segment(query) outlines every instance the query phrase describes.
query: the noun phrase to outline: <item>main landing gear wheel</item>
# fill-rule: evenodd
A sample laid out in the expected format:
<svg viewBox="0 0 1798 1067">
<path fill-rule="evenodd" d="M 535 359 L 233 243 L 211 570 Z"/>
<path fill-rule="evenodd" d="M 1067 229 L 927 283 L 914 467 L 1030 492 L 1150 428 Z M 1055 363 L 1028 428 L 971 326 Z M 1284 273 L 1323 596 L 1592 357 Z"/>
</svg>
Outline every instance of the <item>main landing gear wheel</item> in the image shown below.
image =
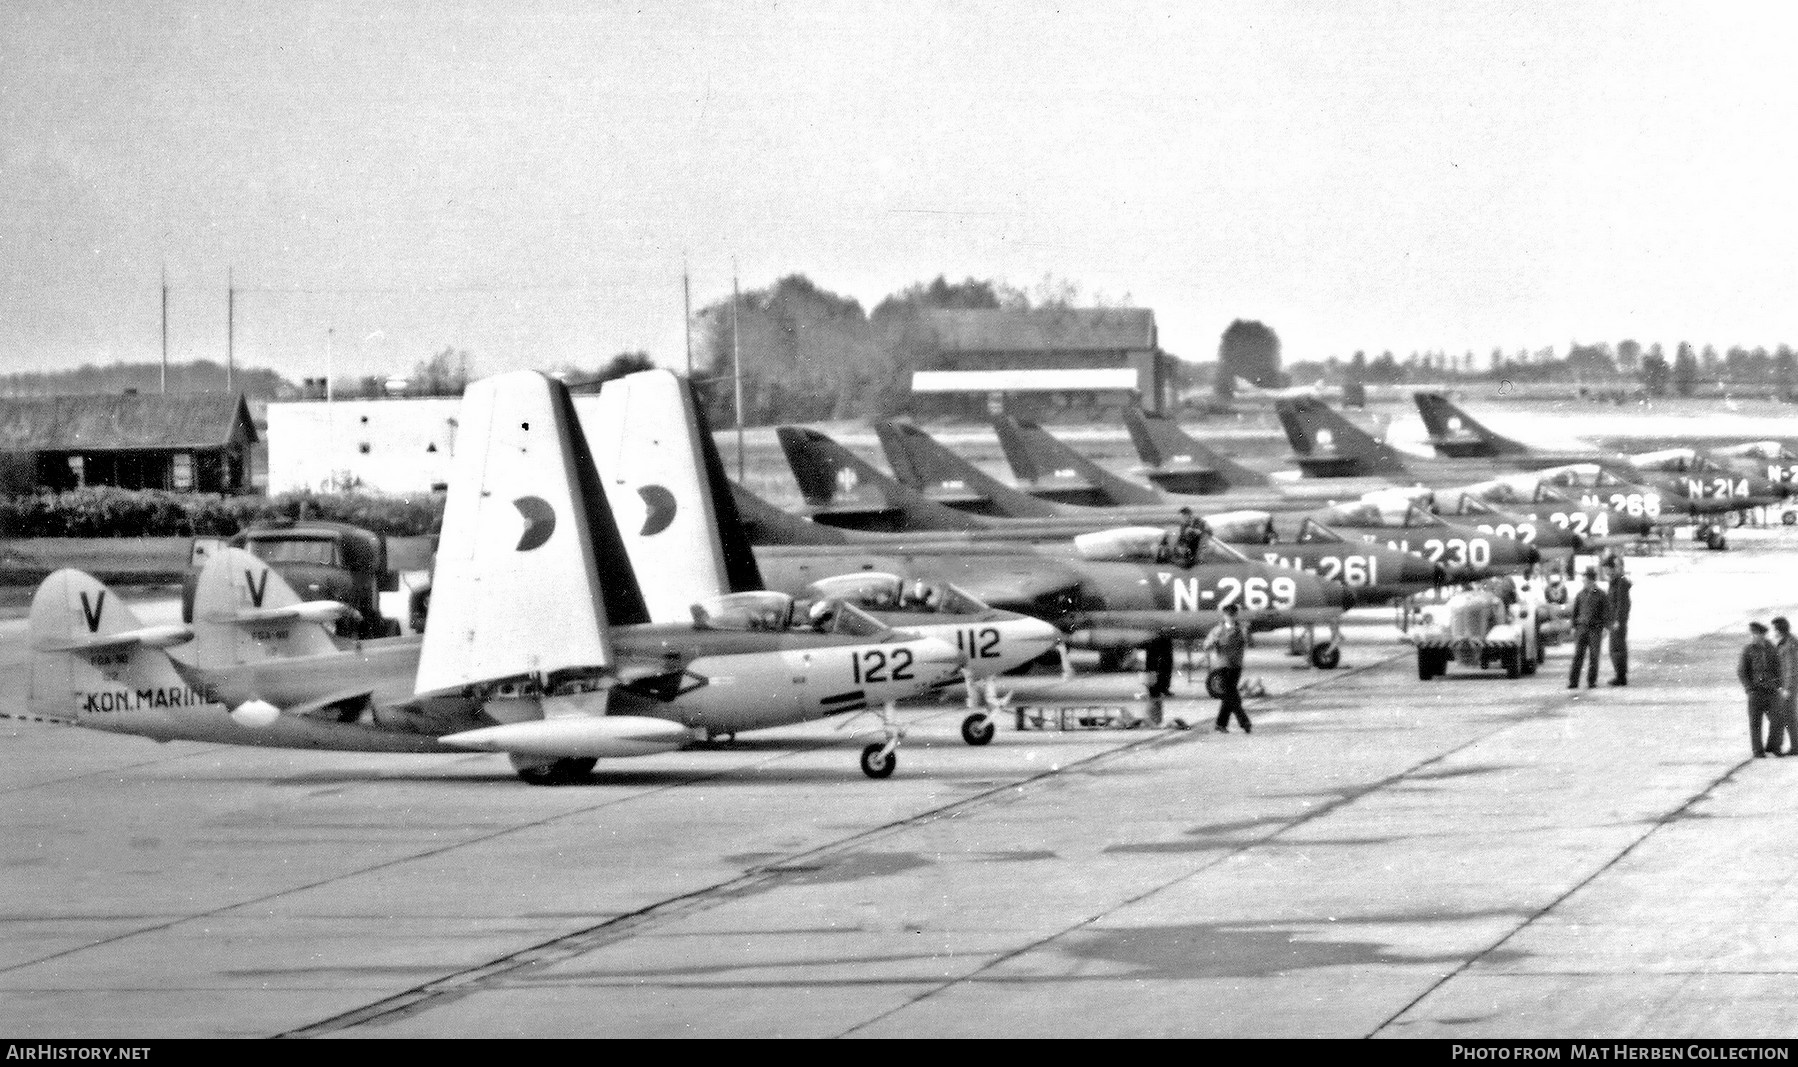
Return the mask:
<svg viewBox="0 0 1798 1067">
<path fill-rule="evenodd" d="M 988 714 L 982 713 L 967 716 L 961 723 L 961 735 L 967 744 L 973 746 L 982 746 L 991 742 L 995 735 L 996 725 Z M 864 760 L 864 770 L 868 769 Z"/>
<path fill-rule="evenodd" d="M 1340 647 L 1333 642 L 1316 645 L 1312 648 L 1310 655 L 1310 661 L 1315 668 L 1327 670 L 1334 669 L 1339 665 L 1341 657 Z"/>
<path fill-rule="evenodd" d="M 1223 668 L 1214 668 L 1208 674 L 1206 680 L 1206 693 L 1213 699 L 1222 699 L 1225 694 L 1226 686 L 1223 677 Z"/>
<path fill-rule="evenodd" d="M 890 777 L 896 768 L 896 753 L 888 750 L 888 746 L 883 743 L 871 743 L 863 749 L 860 759 L 861 768 L 868 777 L 874 779 L 882 779 Z"/>
<path fill-rule="evenodd" d="M 546 786 L 569 784 L 586 780 L 599 762 L 596 758 L 566 758 L 545 761 L 539 758 L 512 756 L 510 760 L 518 777 L 528 784 Z"/>
<path fill-rule="evenodd" d="M 1781 513 L 1781 524 L 1789 526 L 1798 524 L 1798 511 L 1787 510 Z"/>
<path fill-rule="evenodd" d="M 1507 679 L 1516 679 L 1522 675 L 1522 650 L 1515 648 L 1505 651 L 1501 656 Z"/>
</svg>

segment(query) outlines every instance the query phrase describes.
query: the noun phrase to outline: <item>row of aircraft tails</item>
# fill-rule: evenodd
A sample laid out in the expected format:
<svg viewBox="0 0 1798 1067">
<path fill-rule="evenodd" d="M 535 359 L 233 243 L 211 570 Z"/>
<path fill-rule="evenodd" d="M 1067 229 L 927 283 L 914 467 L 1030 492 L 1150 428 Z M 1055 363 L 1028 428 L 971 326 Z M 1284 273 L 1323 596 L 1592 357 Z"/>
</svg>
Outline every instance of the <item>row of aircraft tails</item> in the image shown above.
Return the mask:
<svg viewBox="0 0 1798 1067">
<path fill-rule="evenodd" d="M 994 425 L 1017 484 L 1004 484 L 905 422 L 876 424 L 891 475 L 814 430 L 782 426 L 778 437 L 806 502 L 801 515 L 782 510 L 728 480 L 689 386 L 667 371 L 648 371 L 609 382 L 581 415 L 562 384 L 529 371 L 486 379 L 467 389 L 424 635 L 346 643 L 330 633 L 344 605 L 304 601 L 256 556 L 230 548 L 210 559 L 198 579 L 192 624 L 147 627 L 105 586 L 76 570 L 57 571 L 38 589 L 30 615 L 32 716 L 165 740 L 372 751 L 505 753 L 524 780 L 550 784 L 586 778 L 599 759 L 650 754 L 757 729 L 871 712 L 881 735 L 862 750 L 861 769 L 872 778 L 892 774 L 903 733 L 895 705 L 959 685 L 966 695 L 965 741 L 982 745 L 993 737 L 998 676 L 1070 647 L 1100 651 L 1102 667 L 1203 635 L 1232 603 L 1255 631 L 1294 627 L 1314 667 L 1340 663 L 1338 619 L 1352 606 L 1396 602 L 1442 586 L 1571 565 L 1574 554 L 1661 536 L 1672 523 L 1695 522 L 1722 547 L 1718 516 L 1784 500 L 1793 459 L 1776 445 L 1638 455 L 1549 455 L 1492 432 L 1436 394 L 1417 395 L 1438 458 L 1407 456 L 1366 434 L 1311 394 L 1274 401 L 1303 477 L 1285 482 L 1228 459 L 1157 414 L 1125 413 L 1146 483 L 1104 469 L 1038 426 L 1003 417 Z M 1203 536 L 1175 540 L 1169 528 L 1191 517 Z"/>
</svg>

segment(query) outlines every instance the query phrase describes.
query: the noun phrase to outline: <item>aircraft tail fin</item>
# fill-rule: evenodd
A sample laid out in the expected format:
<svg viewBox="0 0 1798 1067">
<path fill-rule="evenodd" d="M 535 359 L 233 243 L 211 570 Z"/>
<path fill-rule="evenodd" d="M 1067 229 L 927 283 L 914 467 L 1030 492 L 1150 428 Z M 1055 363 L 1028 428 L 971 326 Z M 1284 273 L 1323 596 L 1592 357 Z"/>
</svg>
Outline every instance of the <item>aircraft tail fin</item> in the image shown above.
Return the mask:
<svg viewBox="0 0 1798 1067">
<path fill-rule="evenodd" d="M 982 514 L 1013 517 L 1051 517 L 1061 513 L 1055 504 L 1008 486 L 959 456 L 914 425 L 881 419 L 874 426 L 897 482 L 935 501 Z"/>
<path fill-rule="evenodd" d="M 200 571 L 195 589 L 193 617 L 194 641 L 189 659 L 201 668 L 219 668 L 277 658 L 325 654 L 339 650 L 328 627 L 352 609 L 334 601 L 304 602 L 284 579 L 260 559 L 242 548 L 225 547 L 216 552 Z"/>
<path fill-rule="evenodd" d="M 707 423 L 687 384 L 670 371 L 655 368 L 608 381 L 591 403 L 576 404 L 587 412 L 582 421 L 596 456 L 608 504 L 618 522 L 634 571 L 659 576 L 643 590 L 652 622 L 687 622 L 692 603 L 726 593 L 760 589 L 763 583 Z"/>
<path fill-rule="evenodd" d="M 184 625 L 146 626 L 115 593 L 89 574 L 65 567 L 50 574 L 35 591 L 27 622 L 32 671 L 26 706 L 31 717 L 104 727 L 108 714 L 153 705 L 159 696 L 166 707 L 171 699 L 191 703 L 203 702 L 190 691 L 163 650 L 192 638 L 192 629 Z"/>
<path fill-rule="evenodd" d="M 904 486 L 824 434 L 802 427 L 778 426 L 778 438 L 806 503 L 806 513 L 819 521 L 849 529 L 897 532 L 920 529 L 967 530 L 986 528 L 980 518 L 936 502 Z"/>
<path fill-rule="evenodd" d="M 1154 484 L 1165 491 L 1184 494 L 1216 494 L 1232 488 L 1266 485 L 1269 480 L 1266 475 L 1234 462 L 1189 435 L 1170 417 L 1127 406 L 1124 416 L 1133 445 L 1145 467 L 1144 474 Z"/>
<path fill-rule="evenodd" d="M 414 688 L 421 694 L 449 692 L 507 679 L 529 676 L 548 688 L 564 676 L 594 674 L 612 665 L 607 623 L 647 622 L 648 612 L 609 508 L 571 399 L 562 384 L 535 372 L 512 372 L 469 384 L 461 404 L 458 436 L 434 574 L 431 619 L 423 640 Z"/>
<path fill-rule="evenodd" d="M 1424 423 L 1431 444 L 1439 454 L 1451 457 L 1488 456 L 1527 453 L 1528 446 L 1494 432 L 1466 413 L 1443 394 L 1434 392 L 1416 392 L 1414 399 Z"/>
<path fill-rule="evenodd" d="M 1276 400 L 1275 409 L 1302 471 L 1308 477 L 1336 477 L 1374 475 L 1409 477 L 1409 472 L 1398 453 L 1346 419 L 1320 400 L 1308 396 Z"/>
<path fill-rule="evenodd" d="M 1062 441 L 1038 424 L 1019 420 L 1008 414 L 993 419 L 994 428 L 1008 461 L 1019 480 L 1027 484 L 1034 495 L 1061 502 L 1088 505 L 1145 505 L 1165 503 L 1165 495 L 1157 489 L 1131 482 L 1103 468 Z"/>
</svg>

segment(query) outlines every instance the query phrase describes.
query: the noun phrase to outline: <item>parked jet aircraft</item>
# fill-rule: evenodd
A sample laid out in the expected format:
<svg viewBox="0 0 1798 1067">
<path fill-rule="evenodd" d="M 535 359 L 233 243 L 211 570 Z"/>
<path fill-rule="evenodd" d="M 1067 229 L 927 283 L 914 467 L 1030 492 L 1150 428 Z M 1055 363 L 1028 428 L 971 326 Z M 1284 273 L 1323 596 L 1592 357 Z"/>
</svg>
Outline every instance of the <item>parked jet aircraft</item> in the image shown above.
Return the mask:
<svg viewBox="0 0 1798 1067">
<path fill-rule="evenodd" d="M 1302 467 L 1327 478 L 1332 470 L 1356 473 L 1408 471 L 1434 482 L 1461 480 L 1471 476 L 1490 477 L 1494 465 L 1534 471 L 1547 476 L 1549 469 L 1564 480 L 1556 484 L 1580 489 L 1580 504 L 1606 506 L 1640 515 L 1653 503 L 1664 526 L 1680 521 L 1697 523 L 1700 535 L 1715 547 L 1721 547 L 1721 531 L 1704 519 L 1778 500 L 1780 490 L 1765 481 L 1747 476 L 1723 488 L 1723 495 L 1689 496 L 1678 477 L 1639 470 L 1624 463 L 1563 465 L 1552 469 L 1536 467 L 1534 458 L 1512 464 L 1512 457 L 1505 454 L 1482 458 L 1409 458 L 1376 441 L 1335 412 L 1317 403 L 1302 400 L 1282 403 L 1276 408 Z M 1567 473 L 1583 467 L 1598 473 L 1591 475 Z M 1586 483 L 1582 486 L 1572 484 L 1574 477 Z M 1745 495 L 1735 496 L 1735 489 L 1745 490 Z"/>
<path fill-rule="evenodd" d="M 420 644 L 400 639 L 337 650 L 319 628 L 336 607 L 304 603 L 248 553 L 222 553 L 202 576 L 194 627 L 142 627 L 117 597 L 79 571 L 58 571 L 39 588 L 29 622 L 34 657 L 30 707 L 35 715 L 154 738 L 375 751 L 494 751 L 507 753 L 525 780 L 546 784 L 586 776 L 598 758 L 668 751 L 695 737 L 803 721 L 928 692 L 956 675 L 963 657 L 936 639 L 903 637 L 847 605 L 834 613 L 827 632 L 794 623 L 792 598 L 775 593 L 730 594 L 696 606 L 685 624 L 652 624 L 629 569 L 617 568 L 601 584 L 597 560 L 625 558 L 565 389 L 539 375 L 524 373 L 477 382 L 465 394 L 458 453 L 439 551 L 431 627 Z M 164 652 L 206 625 L 236 628 L 206 639 L 210 652 L 229 647 L 234 664 L 177 664 Z M 888 740 L 863 749 L 862 769 L 875 778 L 891 774 L 898 735 L 888 716 Z M 544 620 L 555 622 L 554 640 L 545 639 Z"/>
<path fill-rule="evenodd" d="M 1122 516 L 1102 510 L 1080 515 L 1040 515 L 1028 517 L 1001 517 L 979 515 L 932 500 L 881 471 L 819 431 L 783 425 L 776 432 L 806 504 L 805 513 L 817 521 L 854 530 L 887 532 L 930 533 L 956 531 L 1018 541 L 1063 541 L 1077 535 L 1117 527 Z M 1212 513 L 1204 516 L 1218 535 L 1229 540 L 1247 539 L 1265 526 L 1266 512 L 1257 510 L 1237 513 Z M 1181 520 L 1176 508 L 1161 508 L 1155 520 L 1174 524 Z M 1000 485 L 1006 492 L 1023 495 Z"/>
<path fill-rule="evenodd" d="M 1063 494 L 1075 479 L 1088 490 L 1136 497 L 1130 502 L 1091 504 L 1073 503 L 1005 485 L 914 426 L 886 419 L 874 425 L 896 480 L 934 500 L 978 514 L 1011 518 L 1032 518 L 1046 516 L 1110 517 L 1113 524 L 1179 522 L 1178 508 L 1189 507 L 1202 514 L 1223 510 L 1298 511 L 1345 498 L 1340 485 L 1324 486 L 1322 494 L 1288 492 L 1272 484 L 1211 496 L 1176 496 L 1145 486 L 1135 486 L 1105 471 L 1039 430 L 1032 433 L 1013 421 L 1017 436 L 1000 420 L 1000 444 L 1009 457 L 1018 437 L 1025 438 L 1031 451 L 1062 482 L 1058 490 Z M 1428 499 L 1428 492 L 1420 487 L 1415 492 L 1416 499 Z"/>
<path fill-rule="evenodd" d="M 1378 476 L 1333 478 L 1327 483 L 1311 483 L 1304 480 L 1280 480 L 1236 462 L 1186 433 L 1174 419 L 1129 406 L 1124 412 L 1125 423 L 1136 452 L 1144 465 L 1143 474 L 1156 486 L 1175 494 L 1220 493 L 1238 487 L 1265 487 L 1308 502 L 1308 506 L 1356 498 L 1368 492 L 1392 489 L 1400 480 Z"/>
<path fill-rule="evenodd" d="M 1713 461 L 1697 449 L 1679 448 L 1631 455 L 1590 450 L 1575 454 L 1548 453 L 1493 432 L 1439 393 L 1420 392 L 1413 395 L 1435 447 L 1446 455 L 1477 457 L 1509 465 L 1518 470 L 1596 463 L 1619 477 L 1655 488 L 1676 505 L 1663 511 L 1683 512 L 1695 521 L 1701 516 L 1715 516 L 1778 504 L 1789 493 L 1783 479 L 1769 479 L 1750 472 L 1740 472 Z"/>
</svg>

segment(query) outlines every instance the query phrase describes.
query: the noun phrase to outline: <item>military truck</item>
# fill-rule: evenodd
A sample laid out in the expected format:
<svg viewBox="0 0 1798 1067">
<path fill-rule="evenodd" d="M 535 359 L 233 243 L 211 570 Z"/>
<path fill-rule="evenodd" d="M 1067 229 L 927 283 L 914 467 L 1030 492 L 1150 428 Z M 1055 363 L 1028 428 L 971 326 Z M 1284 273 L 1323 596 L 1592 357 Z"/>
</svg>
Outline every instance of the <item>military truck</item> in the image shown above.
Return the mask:
<svg viewBox="0 0 1798 1067">
<path fill-rule="evenodd" d="M 183 620 L 191 623 L 199 568 L 217 545 L 242 548 L 271 566 L 304 600 L 335 600 L 354 609 L 337 623 L 337 636 L 352 640 L 397 636 L 402 632 L 401 621 L 383 616 L 380 605 L 380 594 L 399 590 L 399 574 L 389 566 L 387 541 L 384 536 L 354 525 L 326 520 L 276 520 L 255 524 L 224 540 L 196 538 L 193 561 L 183 583 Z"/>
</svg>

